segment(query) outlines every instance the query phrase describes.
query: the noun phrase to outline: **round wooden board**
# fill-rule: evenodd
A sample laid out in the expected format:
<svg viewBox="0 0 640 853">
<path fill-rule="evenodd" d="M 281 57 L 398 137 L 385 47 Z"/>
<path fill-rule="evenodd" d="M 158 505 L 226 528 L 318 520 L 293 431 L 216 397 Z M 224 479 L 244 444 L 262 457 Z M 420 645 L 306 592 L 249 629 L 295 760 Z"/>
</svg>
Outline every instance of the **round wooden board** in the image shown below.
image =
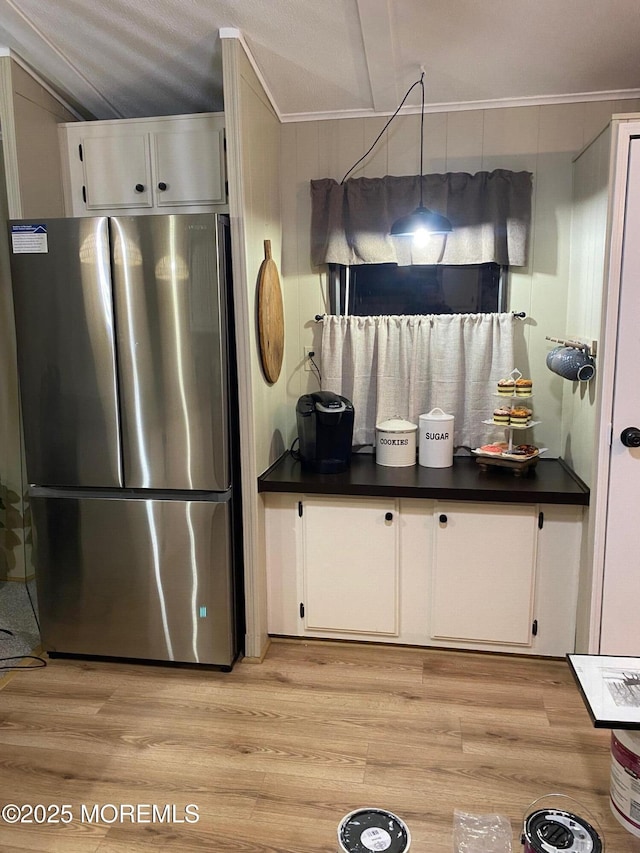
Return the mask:
<svg viewBox="0 0 640 853">
<path fill-rule="evenodd" d="M 271 250 L 270 241 L 264 240 L 265 258 L 260 267 L 258 278 L 258 325 L 260 353 L 263 370 L 268 381 L 272 384 L 278 379 L 282 365 L 284 348 L 284 318 L 282 298 L 277 267 L 271 256 Z"/>
</svg>

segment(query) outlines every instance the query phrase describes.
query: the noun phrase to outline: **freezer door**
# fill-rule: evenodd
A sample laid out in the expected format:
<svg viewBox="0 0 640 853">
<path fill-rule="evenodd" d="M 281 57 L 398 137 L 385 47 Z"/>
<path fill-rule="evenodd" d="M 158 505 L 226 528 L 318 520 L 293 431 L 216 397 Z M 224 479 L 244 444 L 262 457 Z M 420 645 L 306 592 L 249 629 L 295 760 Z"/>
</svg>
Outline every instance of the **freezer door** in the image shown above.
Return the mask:
<svg viewBox="0 0 640 853">
<path fill-rule="evenodd" d="M 227 396 L 226 323 L 224 287 L 221 283 L 217 217 L 211 214 L 115 217 L 111 219 L 114 289 L 123 435 L 124 485 L 135 488 L 223 491 L 230 487 Z"/>
<path fill-rule="evenodd" d="M 38 601 L 43 647 L 51 652 L 231 666 L 235 653 L 229 502 L 117 499 L 62 497 L 31 497 L 34 524 Z"/>
<path fill-rule="evenodd" d="M 27 473 L 30 483 L 64 486 L 117 487 L 122 485 L 119 419 L 117 402 L 114 331 L 107 218 L 92 218 L 9 222 L 11 264 Z"/>
</svg>

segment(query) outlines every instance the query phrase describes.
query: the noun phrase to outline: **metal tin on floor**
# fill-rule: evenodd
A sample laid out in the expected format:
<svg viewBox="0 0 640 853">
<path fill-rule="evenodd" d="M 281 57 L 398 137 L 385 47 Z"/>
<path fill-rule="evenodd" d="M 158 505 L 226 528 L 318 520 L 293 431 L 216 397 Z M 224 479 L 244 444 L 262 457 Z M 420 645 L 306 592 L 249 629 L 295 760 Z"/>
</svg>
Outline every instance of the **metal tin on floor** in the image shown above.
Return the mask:
<svg viewBox="0 0 640 853">
<path fill-rule="evenodd" d="M 611 734 L 611 770 L 610 803 L 613 814 L 620 823 L 633 835 L 640 838 L 640 787 L 637 782 L 640 777 L 640 731 L 614 730 Z"/>
<path fill-rule="evenodd" d="M 602 853 L 602 842 L 598 834 L 590 824 L 578 816 L 569 812 L 553 809 L 542 809 L 532 813 L 526 818 L 522 839 L 524 847 L 524 853 Z"/>
<path fill-rule="evenodd" d="M 340 823 L 338 829 L 338 840 L 340 853 L 407 853 L 410 849 L 410 833 L 406 824 L 394 814 L 384 809 L 365 807 L 353 811 L 345 816 Z"/>
</svg>

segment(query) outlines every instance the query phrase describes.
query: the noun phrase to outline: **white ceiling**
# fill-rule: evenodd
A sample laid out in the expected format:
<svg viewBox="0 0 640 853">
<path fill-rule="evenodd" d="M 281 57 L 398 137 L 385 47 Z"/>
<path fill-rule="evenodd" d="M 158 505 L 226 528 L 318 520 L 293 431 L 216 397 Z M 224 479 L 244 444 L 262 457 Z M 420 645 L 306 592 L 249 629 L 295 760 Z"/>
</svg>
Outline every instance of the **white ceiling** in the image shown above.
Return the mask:
<svg viewBox="0 0 640 853">
<path fill-rule="evenodd" d="M 86 117 L 105 118 L 134 117 L 222 110 L 220 28 L 235 28 L 241 32 L 282 120 L 392 113 L 424 66 L 426 108 L 436 110 L 640 96 L 640 0 L 320 0 L 109 0 L 0 0 L 0 41 L 43 77 Z M 406 104 L 419 105 L 419 90 L 417 86 Z"/>
</svg>

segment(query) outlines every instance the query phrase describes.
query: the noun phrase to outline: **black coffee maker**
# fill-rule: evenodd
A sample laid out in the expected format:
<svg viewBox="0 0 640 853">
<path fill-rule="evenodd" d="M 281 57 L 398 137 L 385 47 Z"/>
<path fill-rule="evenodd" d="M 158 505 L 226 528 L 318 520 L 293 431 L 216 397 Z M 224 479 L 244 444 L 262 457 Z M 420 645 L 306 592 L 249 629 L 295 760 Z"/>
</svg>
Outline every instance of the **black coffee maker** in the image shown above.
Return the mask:
<svg viewBox="0 0 640 853">
<path fill-rule="evenodd" d="M 319 473 L 338 473 L 347 469 L 351 458 L 354 417 L 353 405 L 348 399 L 332 392 L 322 391 L 300 396 L 296 408 L 296 417 L 299 441 L 299 451 L 303 467 Z"/>
</svg>

